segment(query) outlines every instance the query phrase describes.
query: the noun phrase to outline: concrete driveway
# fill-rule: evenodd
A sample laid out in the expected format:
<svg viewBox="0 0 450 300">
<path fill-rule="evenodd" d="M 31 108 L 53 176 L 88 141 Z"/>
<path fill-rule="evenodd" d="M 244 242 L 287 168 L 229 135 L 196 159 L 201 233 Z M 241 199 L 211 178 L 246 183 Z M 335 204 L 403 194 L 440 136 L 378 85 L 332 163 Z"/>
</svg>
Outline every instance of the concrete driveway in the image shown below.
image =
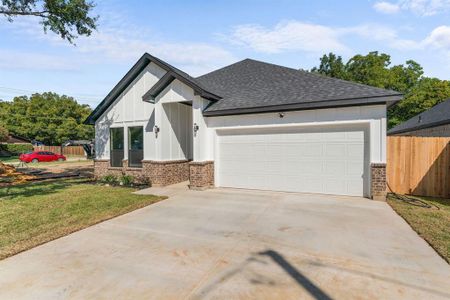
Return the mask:
<svg viewBox="0 0 450 300">
<path fill-rule="evenodd" d="M 206 298 L 243 299 L 249 298 L 268 299 L 450 299 L 450 268 L 386 203 L 376 202 L 361 198 L 219 189 L 200 192 L 181 189 L 168 189 L 172 197 L 167 200 L 75 233 L 7 259 L 0 262 L 0 299 L 202 299 Z"/>
</svg>

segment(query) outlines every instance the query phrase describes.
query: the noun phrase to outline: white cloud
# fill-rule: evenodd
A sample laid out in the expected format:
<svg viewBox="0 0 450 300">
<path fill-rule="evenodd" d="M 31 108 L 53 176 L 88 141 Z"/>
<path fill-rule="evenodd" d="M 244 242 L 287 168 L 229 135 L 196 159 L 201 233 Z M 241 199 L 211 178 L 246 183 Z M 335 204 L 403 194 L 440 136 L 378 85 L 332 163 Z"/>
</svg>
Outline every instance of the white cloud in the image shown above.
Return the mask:
<svg viewBox="0 0 450 300">
<path fill-rule="evenodd" d="M 401 5 L 402 9 L 409 10 L 417 14 L 425 16 L 429 16 L 434 15 L 438 13 L 441 13 L 450 9 L 450 0 L 401 0 Z"/>
<path fill-rule="evenodd" d="M 272 29 L 257 25 L 248 24 L 235 27 L 231 35 L 228 40 L 235 44 L 246 46 L 259 52 L 270 53 L 276 53 L 284 51 L 298 51 L 298 50 L 310 52 L 339 51 L 343 51 L 347 50 L 346 46 L 339 41 L 337 31 L 329 27 L 315 24 L 296 21 L 287 21 L 279 23 Z"/>
<path fill-rule="evenodd" d="M 401 10 L 408 11 L 423 16 L 430 16 L 450 10 L 450 0 L 400 0 L 396 2 L 379 1 L 374 4 L 374 9 L 382 13 L 391 14 L 397 13 Z"/>
<path fill-rule="evenodd" d="M 382 42 L 386 44 L 392 48 L 403 50 L 409 50 L 418 49 L 420 45 L 416 41 L 407 39 L 402 39 L 396 30 L 390 27 L 385 26 L 377 24 L 364 24 L 359 26 L 343 28 L 339 29 L 342 34 L 347 36 L 351 35 L 355 35 L 359 36 L 368 40 L 372 40 Z"/>
<path fill-rule="evenodd" d="M 437 48 L 445 50 L 450 52 L 450 26 L 440 26 L 436 28 L 421 42 L 426 46 L 430 46 L 434 48 Z"/>
<path fill-rule="evenodd" d="M 384 1 L 379 1 L 381 2 L 376 2 L 373 7 L 379 12 L 387 14 L 394 14 L 400 11 L 400 6 L 397 4 Z"/>
<path fill-rule="evenodd" d="M 29 57 L 42 57 L 41 61 L 46 63 L 33 64 L 37 67 L 46 65 L 52 68 L 59 68 L 63 69 L 73 67 L 72 60 L 89 64 L 131 64 L 146 52 L 161 58 L 193 75 L 199 75 L 230 63 L 236 61 L 235 57 L 228 51 L 218 46 L 211 44 L 185 41 L 175 42 L 170 42 L 150 31 L 126 22 L 122 16 L 111 16 L 107 18 L 103 18 L 104 22 L 100 24 L 98 31 L 94 31 L 90 37 L 80 37 L 75 40 L 76 46 L 71 45 L 52 32 L 44 34 L 41 26 L 36 19 L 16 19 L 13 23 L 7 23 L 6 30 L 13 30 L 19 35 L 58 47 L 65 48 L 56 55 L 48 55 L 36 53 L 29 53 Z M 2 65 L 6 64 L 6 59 L 2 59 Z M 9 66 L 14 67 L 15 63 Z"/>
<path fill-rule="evenodd" d="M 345 44 L 343 40 L 348 37 L 357 37 L 369 40 L 381 42 L 388 45 L 393 48 L 405 50 L 417 49 L 419 45 L 416 41 L 400 38 L 396 29 L 378 24 L 362 24 L 357 26 L 345 27 L 330 27 L 318 24 L 306 23 L 294 20 L 286 22 L 280 22 L 272 28 L 269 28 L 258 25 L 243 25 L 235 27 L 231 34 L 224 39 L 234 44 L 250 48 L 258 52 L 271 54 L 292 51 L 299 51 L 315 53 L 323 53 L 333 51 L 346 54 L 351 51 Z"/>
</svg>

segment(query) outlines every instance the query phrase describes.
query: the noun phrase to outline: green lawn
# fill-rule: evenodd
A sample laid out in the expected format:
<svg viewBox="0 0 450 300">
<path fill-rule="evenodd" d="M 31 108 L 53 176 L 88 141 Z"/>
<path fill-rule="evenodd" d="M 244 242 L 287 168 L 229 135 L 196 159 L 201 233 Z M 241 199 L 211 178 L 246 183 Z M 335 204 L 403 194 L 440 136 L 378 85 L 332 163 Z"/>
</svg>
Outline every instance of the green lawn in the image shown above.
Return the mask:
<svg viewBox="0 0 450 300">
<path fill-rule="evenodd" d="M 450 199 L 443 199 L 427 197 L 414 197 L 431 206 L 431 208 L 424 207 L 419 203 L 409 203 L 395 199 L 392 195 L 388 197 L 388 202 L 398 214 L 404 218 L 416 232 L 426 240 L 446 261 L 450 263 Z"/>
<path fill-rule="evenodd" d="M 0 161 L 4 163 L 18 163 L 19 161 L 18 156 L 12 156 L 10 157 L 0 157 Z"/>
<path fill-rule="evenodd" d="M 75 180 L 61 180 L 50 182 L 45 182 L 0 188 L 0 259 L 10 256 L 22 251 L 108 219 L 160 201 L 164 197 L 138 195 L 132 194 L 133 188 L 101 186 L 82 179 Z"/>
</svg>

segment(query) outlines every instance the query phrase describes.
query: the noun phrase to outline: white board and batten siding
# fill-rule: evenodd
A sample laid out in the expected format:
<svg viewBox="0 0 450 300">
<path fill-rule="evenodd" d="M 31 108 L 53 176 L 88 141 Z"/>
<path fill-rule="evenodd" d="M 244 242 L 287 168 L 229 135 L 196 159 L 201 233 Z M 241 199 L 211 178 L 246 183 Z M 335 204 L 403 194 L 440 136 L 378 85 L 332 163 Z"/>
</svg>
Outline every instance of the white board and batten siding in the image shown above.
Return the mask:
<svg viewBox="0 0 450 300">
<path fill-rule="evenodd" d="M 190 107 L 179 103 L 172 103 L 181 98 L 180 92 L 186 94 L 186 91 L 181 89 L 176 82 L 167 87 L 156 100 L 156 104 L 143 101 L 142 96 L 167 72 L 154 63 L 150 63 L 141 73 L 113 103 L 95 123 L 96 159 L 110 159 L 110 145 L 109 132 L 110 128 L 123 127 L 125 135 L 124 139 L 125 149 L 128 149 L 128 127 L 137 126 L 142 126 L 144 131 L 144 160 L 175 160 L 192 158 L 192 136 L 191 132 L 192 112 Z M 161 130 L 157 137 L 153 131 L 156 124 Z M 123 158 L 128 158 L 126 150 Z"/>
</svg>

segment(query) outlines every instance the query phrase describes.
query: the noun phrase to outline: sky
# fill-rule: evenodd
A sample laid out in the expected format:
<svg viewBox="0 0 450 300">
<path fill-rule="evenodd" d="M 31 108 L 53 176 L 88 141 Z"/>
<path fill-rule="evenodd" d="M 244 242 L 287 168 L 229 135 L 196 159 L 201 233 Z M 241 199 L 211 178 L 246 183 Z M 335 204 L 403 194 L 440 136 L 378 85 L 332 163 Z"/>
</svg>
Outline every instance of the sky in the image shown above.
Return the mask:
<svg viewBox="0 0 450 300">
<path fill-rule="evenodd" d="M 205 0 L 137 1 L 93 0 L 96 6 L 92 14 L 99 15 L 98 29 L 89 37 L 79 37 L 73 46 L 50 32 L 44 33 L 38 19 L 33 17 L 20 17 L 11 22 L 0 16 L 0 99 L 8 101 L 17 96 L 49 91 L 72 96 L 80 102 L 95 107 L 124 75 L 143 53 L 147 52 L 164 60 L 193 76 L 198 76 L 246 58 L 251 58 L 295 68 L 309 69 L 319 64 L 320 57 L 325 53 L 334 52 L 346 60 L 356 54 L 366 54 L 371 51 L 380 51 L 391 55 L 392 64 L 401 64 L 412 58 L 422 65 L 426 76 L 450 79 L 450 0 L 388 0 L 384 1 L 354 0 L 341 1 L 265 0 Z"/>
</svg>

